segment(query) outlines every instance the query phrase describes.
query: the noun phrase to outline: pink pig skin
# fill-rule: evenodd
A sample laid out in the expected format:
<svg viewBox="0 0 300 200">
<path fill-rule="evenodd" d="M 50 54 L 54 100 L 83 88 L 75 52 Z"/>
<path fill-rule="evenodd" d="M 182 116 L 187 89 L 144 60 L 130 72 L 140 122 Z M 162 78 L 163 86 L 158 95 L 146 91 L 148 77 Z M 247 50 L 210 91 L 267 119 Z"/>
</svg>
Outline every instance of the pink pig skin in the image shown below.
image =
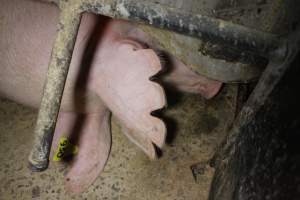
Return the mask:
<svg viewBox="0 0 300 200">
<path fill-rule="evenodd" d="M 165 67 L 173 70 L 161 79 L 179 90 L 201 94 L 206 98 L 212 98 L 220 89 L 221 83 L 201 76 L 193 72 L 179 60 L 171 56 L 170 60 L 171 66 L 162 66 L 159 58 L 153 50 L 144 48 L 146 46 L 155 47 L 154 42 L 133 24 L 124 21 L 111 19 L 91 14 L 84 14 L 81 23 L 73 54 L 54 137 L 51 156 L 56 149 L 59 139 L 63 136 L 68 137 L 79 146 L 79 152 L 73 161 L 70 169 L 66 176 L 66 189 L 71 192 L 82 192 L 92 184 L 104 167 L 109 155 L 111 145 L 110 116 L 111 112 L 118 118 L 124 129 L 124 133 L 151 158 L 156 158 L 155 145 L 161 148 L 165 142 L 166 130 L 164 123 L 158 118 L 151 116 L 151 112 L 166 106 L 166 100 L 163 88 L 158 84 L 149 80 Z M 59 12 L 58 8 L 50 4 L 27 0 L 2 0 L 0 10 L 0 95 L 31 107 L 38 108 L 40 102 L 53 42 L 55 38 Z"/>
</svg>

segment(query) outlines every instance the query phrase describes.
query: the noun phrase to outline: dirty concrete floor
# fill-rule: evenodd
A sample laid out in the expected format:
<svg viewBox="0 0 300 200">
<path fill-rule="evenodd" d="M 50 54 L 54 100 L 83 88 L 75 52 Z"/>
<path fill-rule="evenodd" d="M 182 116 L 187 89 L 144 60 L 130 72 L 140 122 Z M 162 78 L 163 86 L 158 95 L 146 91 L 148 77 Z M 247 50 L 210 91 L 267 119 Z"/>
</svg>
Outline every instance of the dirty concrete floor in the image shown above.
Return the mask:
<svg viewBox="0 0 300 200">
<path fill-rule="evenodd" d="M 112 126 L 113 144 L 110 158 L 105 169 L 92 186 L 81 195 L 66 194 L 63 185 L 63 176 L 66 171 L 66 165 L 51 162 L 48 170 L 40 173 L 32 173 L 27 167 L 27 158 L 31 147 L 33 135 L 33 129 L 36 118 L 36 111 L 4 99 L 0 100 L 0 200 L 20 199 L 24 200 L 31 199 L 68 199 L 135 200 L 159 199 L 164 200 L 203 200 L 207 199 L 210 185 L 214 170 L 209 165 L 205 165 L 209 160 L 223 137 L 234 116 L 235 101 L 238 87 L 232 86 L 226 86 L 218 96 L 212 100 L 206 101 L 198 95 L 178 95 L 168 96 L 169 106 L 164 114 L 169 130 L 168 144 L 164 147 L 161 158 L 156 161 L 151 161 L 121 133 L 119 126 L 114 121 Z M 191 170 L 191 166 L 198 163 L 202 163 L 196 181 Z"/>
</svg>

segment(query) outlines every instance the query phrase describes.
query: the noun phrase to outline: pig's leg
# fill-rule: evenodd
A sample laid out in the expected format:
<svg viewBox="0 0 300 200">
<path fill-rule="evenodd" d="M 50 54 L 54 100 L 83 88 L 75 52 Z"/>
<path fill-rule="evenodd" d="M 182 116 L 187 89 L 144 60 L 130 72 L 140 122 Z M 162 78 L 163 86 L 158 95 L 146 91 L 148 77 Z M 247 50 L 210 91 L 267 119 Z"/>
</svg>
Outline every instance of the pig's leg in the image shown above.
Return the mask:
<svg viewBox="0 0 300 200">
<path fill-rule="evenodd" d="M 165 74 L 161 76 L 163 82 L 176 89 L 180 91 L 192 93 L 198 93 L 200 94 L 207 99 L 209 99 L 213 97 L 219 92 L 222 85 L 222 83 L 218 81 L 210 79 L 198 74 L 190 69 L 190 68 L 183 63 L 172 55 L 164 55 L 166 64 L 169 68 L 170 69 L 167 69 Z"/>
<path fill-rule="evenodd" d="M 166 102 L 164 92 L 160 85 L 149 80 L 149 78 L 158 73 L 161 69 L 160 60 L 153 50 L 147 49 L 141 49 L 140 45 L 130 40 L 118 40 L 108 44 L 110 48 L 101 48 L 98 53 L 101 57 L 94 59 L 99 62 L 93 74 L 97 77 L 91 77 L 94 84 L 92 90 L 96 92 L 103 100 L 106 105 L 116 116 L 121 122 L 125 130 L 125 134 L 147 154 L 150 158 L 156 158 L 156 153 L 153 143 L 160 147 L 164 144 L 166 133 L 166 129 L 164 123 L 158 118 L 151 116 L 150 112 L 164 107 Z M 68 113 L 60 113 L 53 143 L 55 149 L 61 136 L 71 137 L 71 141 L 78 141 L 79 152 L 71 166 L 70 170 L 66 176 L 66 189 L 73 192 L 82 192 L 95 180 L 103 168 L 108 157 L 111 144 L 111 138 L 109 124 L 109 111 L 103 107 L 103 111 L 92 114 L 84 114 L 79 118 L 80 114 Z"/>
<path fill-rule="evenodd" d="M 141 49 L 141 46 L 133 41 L 123 40 L 117 40 L 109 44 L 110 49 L 106 48 L 105 52 L 95 54 L 101 56 L 95 60 L 99 60 L 99 63 L 95 63 L 97 65 L 97 72 L 92 73 L 98 77 L 94 84 L 94 91 L 97 92 L 103 101 L 112 112 L 126 128 L 126 132 L 130 139 L 141 148 L 148 155 L 152 158 L 156 156 L 152 142 L 161 148 L 164 144 L 166 135 L 166 128 L 164 123 L 158 118 L 151 116 L 152 111 L 160 109 L 164 107 L 166 103 L 165 95 L 162 87 L 158 84 L 149 80 L 153 76 L 157 74 L 161 69 L 161 64 L 159 59 L 153 50 L 147 49 Z"/>
<path fill-rule="evenodd" d="M 78 146 L 78 152 L 71 164 L 71 167 L 65 178 L 65 182 L 66 190 L 68 191 L 77 193 L 86 190 L 95 180 L 103 169 L 108 158 L 111 146 L 110 117 L 110 111 L 103 106 L 102 112 L 87 114 L 81 114 L 62 112 L 59 115 L 58 122 L 56 127 L 54 139 L 52 147 L 52 154 L 57 148 L 60 139 L 62 136 L 69 138 L 72 143 Z"/>
<path fill-rule="evenodd" d="M 218 81 L 207 78 L 195 72 L 188 66 L 172 55 L 168 53 L 158 50 L 157 53 L 161 58 L 163 60 L 166 73 L 161 76 L 163 83 L 168 85 L 177 90 L 184 92 L 194 93 L 199 94 L 208 99 L 216 95 L 219 91 L 222 85 L 222 83 Z M 115 20 L 110 23 L 111 30 L 117 30 L 118 27 L 122 27 L 123 34 L 130 38 L 145 44 L 151 48 L 154 49 L 161 49 L 159 43 L 153 38 L 138 27 L 138 25 L 121 20 Z"/>
</svg>

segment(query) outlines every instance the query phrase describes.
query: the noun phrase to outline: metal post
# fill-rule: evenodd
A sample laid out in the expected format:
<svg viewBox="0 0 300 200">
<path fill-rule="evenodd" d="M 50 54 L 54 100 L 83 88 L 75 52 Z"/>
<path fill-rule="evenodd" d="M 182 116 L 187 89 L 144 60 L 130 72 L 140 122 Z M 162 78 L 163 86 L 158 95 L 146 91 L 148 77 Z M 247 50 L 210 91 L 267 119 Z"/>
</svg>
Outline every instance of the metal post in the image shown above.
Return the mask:
<svg viewBox="0 0 300 200">
<path fill-rule="evenodd" d="M 50 64 L 48 70 L 47 77 L 44 88 L 42 100 L 35 129 L 35 138 L 32 150 L 29 157 L 29 166 L 32 171 L 42 171 L 48 168 L 49 160 L 49 156 L 56 123 L 65 84 L 71 59 L 80 22 L 81 16 L 79 12 L 78 13 L 67 9 L 60 13 L 60 21 L 58 25 L 58 33 L 53 47 Z"/>
</svg>

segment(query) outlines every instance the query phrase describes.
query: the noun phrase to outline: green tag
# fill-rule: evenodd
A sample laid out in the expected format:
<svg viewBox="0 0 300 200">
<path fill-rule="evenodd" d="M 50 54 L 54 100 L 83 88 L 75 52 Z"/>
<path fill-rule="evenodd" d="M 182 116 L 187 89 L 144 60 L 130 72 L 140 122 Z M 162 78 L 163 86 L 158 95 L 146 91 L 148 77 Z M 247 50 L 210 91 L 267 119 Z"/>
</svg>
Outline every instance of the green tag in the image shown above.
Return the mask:
<svg viewBox="0 0 300 200">
<path fill-rule="evenodd" d="M 53 161 L 60 161 L 65 157 L 73 154 L 74 155 L 78 153 L 78 147 L 75 145 L 71 144 L 67 137 L 62 137 L 59 142 L 57 150 L 53 157 Z"/>
</svg>

